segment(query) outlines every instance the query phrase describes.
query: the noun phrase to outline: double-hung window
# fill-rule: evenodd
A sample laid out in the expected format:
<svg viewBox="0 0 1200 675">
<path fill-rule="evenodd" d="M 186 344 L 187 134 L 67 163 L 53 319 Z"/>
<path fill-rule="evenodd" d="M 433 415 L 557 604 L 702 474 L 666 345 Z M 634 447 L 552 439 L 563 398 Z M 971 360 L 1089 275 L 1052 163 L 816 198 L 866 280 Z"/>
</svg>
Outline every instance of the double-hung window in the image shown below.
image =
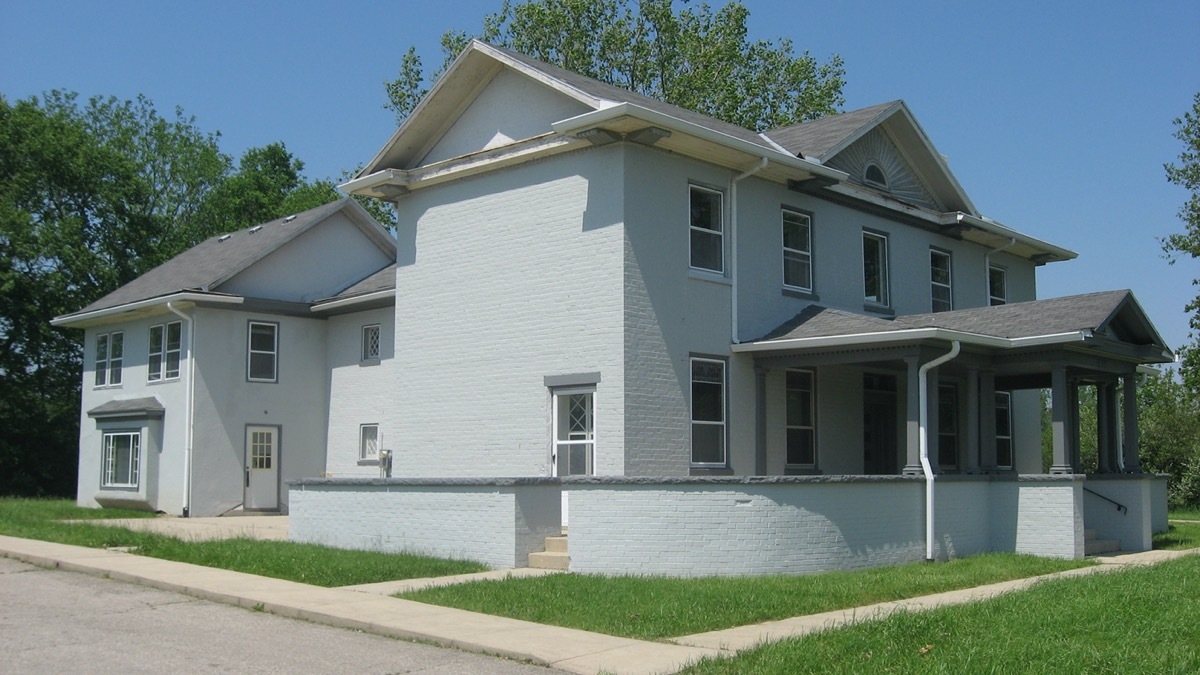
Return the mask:
<svg viewBox="0 0 1200 675">
<path fill-rule="evenodd" d="M 140 432 L 104 432 L 103 440 L 102 487 L 137 488 L 139 480 L 140 454 Z"/>
<path fill-rule="evenodd" d="M 95 387 L 120 385 L 122 381 L 123 347 L 123 332 L 112 332 L 97 335 L 96 340 L 95 363 Z"/>
<path fill-rule="evenodd" d="M 996 266 L 989 266 L 988 274 L 989 302 L 991 306 L 1003 305 L 1007 303 L 1006 274 L 1006 269 Z"/>
<path fill-rule="evenodd" d="M 727 466 L 726 446 L 725 361 L 711 359 L 691 358 L 691 464 L 698 466 Z"/>
<path fill-rule="evenodd" d="M 690 264 L 692 268 L 720 273 L 724 272 L 723 261 L 724 246 L 723 239 L 723 216 L 722 193 L 717 191 L 693 185 L 690 188 Z"/>
<path fill-rule="evenodd" d="M 787 370 L 786 375 L 786 462 L 789 467 L 812 468 L 816 465 L 815 410 L 814 381 L 813 372 L 805 370 Z"/>
<path fill-rule="evenodd" d="M 930 249 L 930 273 L 932 308 L 933 313 L 953 310 L 953 306 L 951 254 L 947 252 L 935 249 Z"/>
<path fill-rule="evenodd" d="M 175 379 L 180 376 L 181 344 L 182 323 L 177 321 L 164 324 L 152 325 L 149 330 L 148 382 Z"/>
<path fill-rule="evenodd" d="M 371 325 L 362 326 L 361 361 L 375 361 L 380 360 L 381 327 L 378 323 Z"/>
<path fill-rule="evenodd" d="M 378 424 L 360 424 L 359 445 L 359 460 L 366 461 L 378 460 L 379 440 L 379 431 Z"/>
<path fill-rule="evenodd" d="M 998 468 L 1011 468 L 1013 463 L 1013 455 L 1011 415 L 1011 394 L 1007 392 L 995 392 L 996 447 L 996 463 Z"/>
<path fill-rule="evenodd" d="M 887 236 L 872 232 L 863 232 L 863 265 L 864 299 L 867 304 L 885 307 L 889 306 L 889 294 Z"/>
<path fill-rule="evenodd" d="M 278 331 L 278 324 L 250 321 L 248 329 L 247 380 L 255 382 L 277 382 Z"/>
<path fill-rule="evenodd" d="M 813 290 L 811 234 L 811 218 L 806 214 L 791 210 L 782 209 L 783 265 L 784 286 L 808 292 Z"/>
<path fill-rule="evenodd" d="M 957 388 L 953 385 L 938 385 L 938 464 L 940 468 L 956 468 L 958 464 L 958 413 Z"/>
</svg>

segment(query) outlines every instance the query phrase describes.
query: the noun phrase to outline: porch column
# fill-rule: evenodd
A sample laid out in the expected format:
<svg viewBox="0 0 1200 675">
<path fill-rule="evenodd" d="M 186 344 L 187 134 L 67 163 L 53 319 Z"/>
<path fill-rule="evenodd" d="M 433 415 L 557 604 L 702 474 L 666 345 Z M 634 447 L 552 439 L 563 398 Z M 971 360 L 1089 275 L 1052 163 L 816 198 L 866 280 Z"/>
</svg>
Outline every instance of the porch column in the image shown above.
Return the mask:
<svg viewBox="0 0 1200 675">
<path fill-rule="evenodd" d="M 755 475 L 767 475 L 767 418 L 766 414 L 767 398 L 767 369 L 756 365 L 754 369 L 755 376 Z"/>
<path fill-rule="evenodd" d="M 1108 381 L 1097 384 L 1097 470 L 1101 473 L 1111 473 L 1116 466 L 1117 433 L 1118 429 L 1116 415 L 1116 388 L 1114 382 Z"/>
<path fill-rule="evenodd" d="M 1058 365 L 1051 370 L 1052 426 L 1052 464 L 1050 468 L 1050 474 L 1070 474 L 1074 471 L 1068 460 L 1068 430 L 1070 419 L 1068 410 L 1070 406 L 1066 368 Z"/>
<path fill-rule="evenodd" d="M 1076 473 L 1080 470 L 1081 465 L 1080 450 L 1080 416 L 1079 387 L 1078 383 L 1068 378 L 1068 399 L 1069 403 L 1067 411 L 1069 424 L 1067 428 L 1068 462 Z"/>
<path fill-rule="evenodd" d="M 1131 373 L 1122 376 L 1123 390 L 1124 431 L 1123 466 L 1124 471 L 1130 473 L 1141 473 L 1139 458 L 1139 432 L 1136 393 L 1136 374 Z"/>
<path fill-rule="evenodd" d="M 906 411 L 906 463 L 902 471 L 903 475 L 924 475 L 920 462 L 920 441 L 919 418 L 920 413 L 919 392 L 919 376 L 920 364 L 919 357 L 914 356 L 904 358 L 907 368 Z"/>
<path fill-rule="evenodd" d="M 996 471 L 998 467 L 996 440 L 995 388 L 995 377 L 994 373 L 986 371 L 980 374 L 980 421 L 979 425 L 980 435 L 980 459 L 981 467 L 986 471 Z"/>
<path fill-rule="evenodd" d="M 980 450 L 981 419 L 980 388 L 979 370 L 971 368 L 967 372 L 967 422 L 965 450 L 965 470 L 969 473 L 979 473 L 981 455 Z"/>
</svg>

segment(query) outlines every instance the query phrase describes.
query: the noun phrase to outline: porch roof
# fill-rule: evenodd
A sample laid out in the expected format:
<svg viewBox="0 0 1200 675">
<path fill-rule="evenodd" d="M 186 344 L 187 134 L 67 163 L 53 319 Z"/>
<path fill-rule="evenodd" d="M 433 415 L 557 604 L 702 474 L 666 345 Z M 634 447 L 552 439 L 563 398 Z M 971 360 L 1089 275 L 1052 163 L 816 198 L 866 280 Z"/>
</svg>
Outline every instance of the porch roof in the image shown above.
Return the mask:
<svg viewBox="0 0 1200 675">
<path fill-rule="evenodd" d="M 787 352 L 807 349 L 868 347 L 930 341 L 957 341 L 988 350 L 1003 350 L 1054 345 L 1072 345 L 1095 349 L 1139 363 L 1167 363 L 1175 358 L 1129 290 L 1117 290 L 1002 305 L 941 312 L 907 315 L 884 319 L 816 305 L 811 305 L 791 319 L 759 339 L 732 346 L 734 352 Z"/>
</svg>

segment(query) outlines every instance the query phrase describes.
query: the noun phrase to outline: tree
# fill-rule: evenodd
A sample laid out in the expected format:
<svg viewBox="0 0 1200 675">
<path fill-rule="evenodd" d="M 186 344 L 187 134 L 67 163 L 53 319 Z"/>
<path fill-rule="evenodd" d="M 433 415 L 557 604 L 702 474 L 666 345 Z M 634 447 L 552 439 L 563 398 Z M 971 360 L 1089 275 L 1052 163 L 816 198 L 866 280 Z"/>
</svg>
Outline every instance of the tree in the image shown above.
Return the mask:
<svg viewBox="0 0 1200 675">
<path fill-rule="evenodd" d="M 480 39 L 601 81 L 758 131 L 799 123 L 833 113 L 843 103 L 844 67 L 838 55 L 821 64 L 806 51 L 796 55 L 791 39 L 749 41 L 747 23 L 750 12 L 739 2 L 730 2 L 714 12 L 707 4 L 675 10 L 670 0 L 531 0 L 513 5 L 506 0 L 498 13 L 485 16 Z M 402 59 L 397 79 L 386 83 L 387 107 L 396 113 L 398 124 L 404 121 L 427 91 L 421 58 L 411 47 Z M 471 40 L 465 32 L 446 31 L 441 39 L 444 59 L 439 75 Z"/>
<path fill-rule="evenodd" d="M 163 117 L 144 96 L 131 101 L 96 97 L 81 105 L 75 94 L 56 91 L 11 104 L 0 95 L 0 494 L 70 494 L 74 491 L 78 435 L 82 352 L 79 331 L 50 327 L 52 317 L 77 310 L 207 237 L 286 215 L 302 201 L 297 194 L 329 201 L 340 196 L 327 180 L 314 190 L 301 174 L 302 164 L 279 143 L 247 151 L 235 171 L 229 157 L 219 151 L 217 134 L 205 133 L 177 108 L 173 117 Z"/>
<path fill-rule="evenodd" d="M 1184 232 L 1170 235 L 1162 243 L 1171 263 L 1175 263 L 1179 255 L 1185 254 L 1193 258 L 1200 257 L 1200 91 L 1194 95 L 1192 109 L 1173 121 L 1176 127 L 1174 136 L 1185 145 L 1178 158 L 1179 164 L 1164 164 L 1167 180 L 1190 191 L 1189 197 L 1177 214 L 1186 227 Z M 1183 350 L 1183 377 L 1193 391 L 1200 391 L 1200 363 L 1195 357 L 1200 353 L 1191 348 Z M 1190 325 L 1193 331 L 1200 329 L 1200 294 L 1184 308 L 1192 314 Z M 1193 284 L 1200 284 L 1199 278 Z"/>
</svg>

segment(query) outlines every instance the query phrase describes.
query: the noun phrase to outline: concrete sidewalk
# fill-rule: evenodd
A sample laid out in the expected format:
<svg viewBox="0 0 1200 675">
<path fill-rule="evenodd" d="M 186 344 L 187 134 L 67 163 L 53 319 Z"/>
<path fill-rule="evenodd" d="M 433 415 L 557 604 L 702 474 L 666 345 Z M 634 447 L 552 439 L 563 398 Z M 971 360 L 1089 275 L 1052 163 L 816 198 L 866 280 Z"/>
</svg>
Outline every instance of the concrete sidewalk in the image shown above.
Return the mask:
<svg viewBox="0 0 1200 675">
<path fill-rule="evenodd" d="M 1117 569 L 1126 565 L 1146 565 L 1200 551 L 1158 551 L 1102 557 L 1094 567 L 910 599 L 680 637 L 667 642 L 649 642 L 423 604 L 382 595 L 428 584 L 443 585 L 451 580 L 413 580 L 332 589 L 117 552 L 0 536 L 0 554 L 37 565 L 103 576 L 285 616 L 392 637 L 425 641 L 475 652 L 504 656 L 575 673 L 671 673 L 705 656 L 729 655 L 764 643 L 884 617 L 898 611 L 917 611 L 977 601 L 1025 588 L 1042 579 L 1086 575 Z M 455 581 L 541 574 L 527 569 L 459 576 Z"/>
<path fill-rule="evenodd" d="M 288 517 L 280 515 L 249 515 L 251 516 L 185 518 L 166 516 L 151 518 L 105 519 L 92 519 L 81 521 L 69 521 L 103 526 L 118 527 L 170 536 L 189 541 L 241 538 L 287 541 L 288 537 Z"/>
</svg>

